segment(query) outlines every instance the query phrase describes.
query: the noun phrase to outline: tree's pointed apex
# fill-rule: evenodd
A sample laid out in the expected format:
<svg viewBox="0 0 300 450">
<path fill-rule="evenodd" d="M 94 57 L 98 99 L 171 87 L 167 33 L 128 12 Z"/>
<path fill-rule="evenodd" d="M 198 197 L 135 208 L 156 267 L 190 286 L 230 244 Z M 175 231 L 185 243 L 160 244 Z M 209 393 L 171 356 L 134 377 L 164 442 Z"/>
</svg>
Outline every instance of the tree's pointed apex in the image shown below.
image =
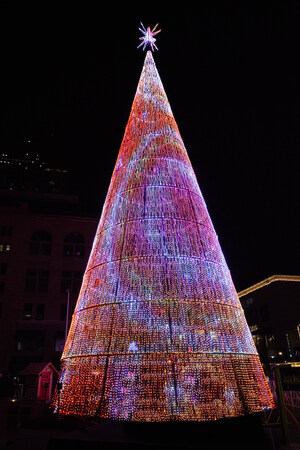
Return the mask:
<svg viewBox="0 0 300 450">
<path fill-rule="evenodd" d="M 143 140 L 147 135 L 149 140 L 151 136 L 155 134 L 165 136 L 165 140 L 169 136 L 172 140 L 176 139 L 183 151 L 181 156 L 190 164 L 187 153 L 176 122 L 153 57 L 152 53 L 149 49 L 146 54 L 134 99 L 122 142 L 117 161 L 117 167 L 133 156 L 131 149 L 137 155 L 141 149 L 132 147 L 127 142 L 133 142 L 139 135 Z M 173 153 L 171 147 L 169 152 Z"/>
</svg>

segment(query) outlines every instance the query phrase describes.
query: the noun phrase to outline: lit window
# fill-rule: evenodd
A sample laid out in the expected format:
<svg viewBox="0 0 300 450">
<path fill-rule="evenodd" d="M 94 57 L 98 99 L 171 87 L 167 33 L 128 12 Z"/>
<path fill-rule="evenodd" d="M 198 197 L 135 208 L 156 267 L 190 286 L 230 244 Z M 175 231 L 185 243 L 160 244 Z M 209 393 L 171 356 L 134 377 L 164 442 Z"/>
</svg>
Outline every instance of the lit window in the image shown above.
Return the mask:
<svg viewBox="0 0 300 450">
<path fill-rule="evenodd" d="M 24 319 L 28 320 L 31 319 L 32 319 L 32 305 L 33 307 L 32 303 L 25 303 L 24 306 L 24 310 L 23 315 Z"/>
<path fill-rule="evenodd" d="M 11 245 L 9 244 L 2 244 L 1 242 L 0 247 L 0 253 L 3 252 L 9 253 L 11 250 Z"/>
</svg>

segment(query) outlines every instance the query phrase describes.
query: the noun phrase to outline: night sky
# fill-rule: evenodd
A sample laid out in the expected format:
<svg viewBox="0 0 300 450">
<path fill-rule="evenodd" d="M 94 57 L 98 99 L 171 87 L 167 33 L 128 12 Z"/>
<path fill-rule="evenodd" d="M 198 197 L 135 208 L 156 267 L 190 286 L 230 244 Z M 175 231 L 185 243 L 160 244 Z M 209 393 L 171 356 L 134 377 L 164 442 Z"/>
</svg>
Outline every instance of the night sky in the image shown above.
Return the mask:
<svg viewBox="0 0 300 450">
<path fill-rule="evenodd" d="M 62 7 L 61 3 L 43 2 L 30 8 L 30 4 L 2 6 L 1 43 L 1 64 L 2 68 L 1 103 L 3 118 L 1 125 L 2 152 L 26 151 L 39 154 L 51 164 L 70 169 L 76 180 L 76 190 L 85 201 L 94 217 L 100 215 L 146 54 L 136 48 L 139 44 L 139 22 L 152 27 L 158 22 L 162 31 L 157 37 L 158 52 L 154 54 L 155 61 L 231 272 L 238 291 L 274 274 L 299 275 L 298 251 L 299 173 L 297 159 L 300 140 L 300 68 L 299 64 L 300 42 L 300 5 L 299 1 L 265 2 L 223 2 L 207 5 L 175 8 L 173 2 L 167 11 L 157 4 L 124 8 L 114 4 L 98 7 L 98 3 L 86 2 Z"/>
</svg>

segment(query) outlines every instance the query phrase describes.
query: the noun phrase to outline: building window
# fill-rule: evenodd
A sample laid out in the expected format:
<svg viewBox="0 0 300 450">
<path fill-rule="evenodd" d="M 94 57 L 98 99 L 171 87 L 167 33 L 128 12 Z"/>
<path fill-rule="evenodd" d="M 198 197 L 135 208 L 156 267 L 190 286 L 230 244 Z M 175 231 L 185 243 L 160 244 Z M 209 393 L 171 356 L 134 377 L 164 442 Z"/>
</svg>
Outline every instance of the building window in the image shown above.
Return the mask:
<svg viewBox="0 0 300 450">
<path fill-rule="evenodd" d="M 246 319 L 249 326 L 253 326 L 258 324 L 258 317 L 257 310 L 255 308 L 248 310 L 248 309 L 245 311 L 246 315 Z"/>
<path fill-rule="evenodd" d="M 16 346 L 18 351 L 41 352 L 43 351 L 44 347 L 44 331 L 33 331 L 26 330 L 22 331 L 17 331 L 16 340 Z"/>
<path fill-rule="evenodd" d="M 266 346 L 268 350 L 276 352 L 275 351 L 275 339 L 273 334 L 267 334 L 265 338 Z"/>
<path fill-rule="evenodd" d="M 269 308 L 267 304 L 265 304 L 260 307 L 260 314 L 262 322 L 265 322 L 269 320 L 270 318 Z"/>
<path fill-rule="evenodd" d="M 0 284 L 0 294 L 4 293 L 5 287 L 5 283 L 1 281 Z"/>
<path fill-rule="evenodd" d="M 1 275 L 5 275 L 7 271 L 7 264 L 5 263 L 1 263 L 0 266 L 0 273 Z"/>
<path fill-rule="evenodd" d="M 61 321 L 65 321 L 66 319 L 67 304 L 66 303 L 62 303 L 64 304 L 61 304 L 60 311 L 60 319 Z"/>
<path fill-rule="evenodd" d="M 5 236 L 11 236 L 12 234 L 13 227 L 11 226 L 1 226 L 0 231 L 0 235 Z"/>
<path fill-rule="evenodd" d="M 44 293 L 48 291 L 49 270 L 39 269 L 34 269 L 30 268 L 26 270 L 25 291 L 29 293 L 29 292 L 33 293 L 34 292 Z"/>
<path fill-rule="evenodd" d="M 63 252 L 64 256 L 84 257 L 84 237 L 79 233 L 75 233 L 75 232 L 67 235 L 64 240 L 64 247 Z"/>
<path fill-rule="evenodd" d="M 32 303 L 25 303 L 24 306 L 23 318 L 26 320 L 28 320 L 32 319 L 32 313 L 33 307 Z"/>
<path fill-rule="evenodd" d="M 255 344 L 256 348 L 257 348 L 262 344 L 263 340 L 263 336 L 258 334 L 254 334 L 253 336 L 253 340 Z"/>
<path fill-rule="evenodd" d="M 44 230 L 40 230 L 35 232 L 32 234 L 30 244 L 30 248 L 29 250 L 31 255 L 45 255 L 47 256 L 51 254 L 51 242 L 52 238 L 50 233 Z"/>
<path fill-rule="evenodd" d="M 7 409 L 6 428 L 8 430 L 16 430 L 18 426 L 18 417 L 16 409 L 14 409 L 10 407 L 10 408 Z"/>
<path fill-rule="evenodd" d="M 243 301 L 243 305 L 244 307 L 248 307 L 248 306 L 253 304 L 253 298 L 248 298 Z"/>
<path fill-rule="evenodd" d="M 0 304 L 0 319 L 2 315 L 2 310 L 3 306 L 1 301 Z"/>
<path fill-rule="evenodd" d="M 0 253 L 9 253 L 11 250 L 11 246 L 10 244 L 0 243 Z"/>
<path fill-rule="evenodd" d="M 57 332 L 55 344 L 55 351 L 58 352 L 62 352 L 64 348 L 65 341 L 65 337 L 64 333 L 59 331 L 60 332 Z"/>
<path fill-rule="evenodd" d="M 61 293 L 66 293 L 67 290 L 70 289 L 70 293 L 74 295 L 78 294 L 81 286 L 83 274 L 81 271 L 62 271 L 61 286 Z"/>
<path fill-rule="evenodd" d="M 44 320 L 44 315 L 45 305 L 41 303 L 40 303 L 36 305 L 36 320 Z"/>
</svg>

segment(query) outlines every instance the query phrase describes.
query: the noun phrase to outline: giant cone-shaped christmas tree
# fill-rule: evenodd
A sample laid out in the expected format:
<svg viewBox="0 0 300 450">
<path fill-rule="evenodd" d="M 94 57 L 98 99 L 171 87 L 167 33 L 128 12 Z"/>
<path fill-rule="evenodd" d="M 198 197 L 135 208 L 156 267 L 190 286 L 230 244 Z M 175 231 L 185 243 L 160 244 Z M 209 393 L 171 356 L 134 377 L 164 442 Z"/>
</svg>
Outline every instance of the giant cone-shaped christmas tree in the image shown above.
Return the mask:
<svg viewBox="0 0 300 450">
<path fill-rule="evenodd" d="M 62 414 L 85 415 L 129 421 L 202 421 L 236 416 L 259 411 L 273 406 L 273 401 L 228 268 L 152 56 L 148 50 L 94 242 L 63 354 L 60 378 L 63 388 L 55 393 L 53 405 Z"/>
</svg>

